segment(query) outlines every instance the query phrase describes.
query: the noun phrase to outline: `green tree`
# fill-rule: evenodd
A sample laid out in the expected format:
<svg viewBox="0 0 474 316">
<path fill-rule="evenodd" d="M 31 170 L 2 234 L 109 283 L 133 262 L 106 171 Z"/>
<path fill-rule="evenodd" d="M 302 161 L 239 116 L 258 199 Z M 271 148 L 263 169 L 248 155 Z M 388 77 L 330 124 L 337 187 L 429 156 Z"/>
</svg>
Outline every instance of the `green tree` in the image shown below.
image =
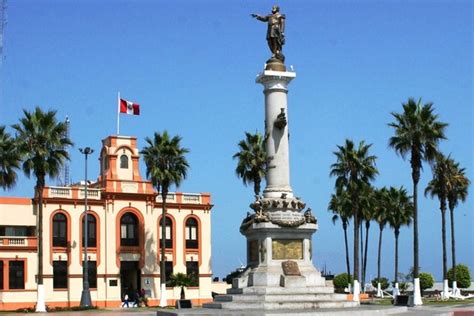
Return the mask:
<svg viewBox="0 0 474 316">
<path fill-rule="evenodd" d="M 340 291 L 345 289 L 346 288 L 348 284 L 352 283 L 353 280 L 350 274 L 345 273 L 341 273 L 341 274 L 336 275 L 333 280 L 333 284 L 336 289 Z"/>
<path fill-rule="evenodd" d="M 457 287 L 462 288 L 467 288 L 471 286 L 472 277 L 471 274 L 469 267 L 463 264 L 460 264 L 456 266 L 456 269 L 452 268 L 448 270 L 448 274 L 447 272 L 448 278 L 449 286 L 453 287 L 452 286 L 453 281 L 456 280 L 457 284 Z M 454 277 L 454 272 L 456 272 L 456 274 Z"/>
<path fill-rule="evenodd" d="M 413 226 L 414 272 L 413 276 L 416 280 L 419 276 L 419 253 L 418 230 L 418 185 L 423 161 L 433 162 L 437 151 L 439 141 L 446 138 L 444 132 L 447 125 L 448 124 L 438 121 L 438 117 L 434 112 L 433 103 L 421 104 L 421 98 L 416 102 L 413 98 L 409 98 L 407 102 L 403 104 L 403 113 L 391 113 L 395 121 L 387 124 L 394 129 L 395 135 L 390 138 L 389 145 L 404 159 L 409 155 L 412 172 L 413 192 L 413 202 L 414 206 L 413 217 Z"/>
<path fill-rule="evenodd" d="M 237 166 L 235 170 L 237 176 L 241 178 L 245 186 L 249 184 L 253 182 L 255 195 L 259 195 L 261 190 L 261 181 L 266 177 L 267 163 L 267 158 L 264 146 L 264 139 L 260 133 L 251 134 L 245 131 L 245 139 L 238 142 L 239 151 L 233 155 L 233 159 L 238 159 Z"/>
<path fill-rule="evenodd" d="M 161 287 L 160 294 L 160 306 L 167 306 L 165 291 L 166 285 L 165 263 L 166 217 L 167 206 L 166 202 L 170 187 L 174 185 L 178 187 L 186 177 L 189 166 L 185 156 L 189 151 L 188 149 L 181 147 L 181 137 L 177 136 L 171 137 L 166 130 L 162 134 L 155 132 L 153 138 L 146 137 L 145 140 L 147 144 L 141 152 L 144 158 L 146 166 L 146 172 L 147 176 L 151 181 L 157 192 L 161 194 L 162 198 L 161 236 L 160 280 Z"/>
<path fill-rule="evenodd" d="M 420 274 L 419 272 L 420 282 L 420 288 L 422 292 L 425 290 L 430 288 L 433 287 L 434 283 L 434 278 L 432 274 L 425 272 L 421 272 Z"/>
<path fill-rule="evenodd" d="M 181 290 L 180 295 L 180 299 L 183 300 L 185 299 L 185 287 L 188 287 L 192 285 L 192 280 L 190 277 L 183 273 L 173 273 L 170 277 L 168 284 L 168 286 L 175 287 L 180 287 Z"/>
<path fill-rule="evenodd" d="M 384 290 L 388 288 L 389 284 L 389 280 L 387 278 L 383 277 L 379 278 L 373 278 L 375 279 L 371 280 L 371 283 L 373 287 L 377 287 L 379 282 L 381 285 L 381 289 Z"/>
<path fill-rule="evenodd" d="M 350 260 L 347 234 L 347 230 L 352 213 L 349 195 L 344 189 L 340 190 L 336 190 L 336 193 L 331 195 L 331 198 L 328 206 L 328 210 L 332 211 L 334 215 L 333 214 L 332 220 L 334 225 L 338 218 L 340 218 L 344 234 L 344 240 L 346 260 L 346 265 L 347 275 L 350 275 Z"/>
<path fill-rule="evenodd" d="M 378 253 L 377 264 L 377 279 L 381 281 L 381 267 L 382 245 L 382 237 L 383 231 L 387 223 L 389 215 L 388 205 L 388 191 L 386 187 L 376 190 L 374 194 L 374 207 L 375 211 L 374 218 L 377 223 L 379 227 Z"/>
<path fill-rule="evenodd" d="M 10 136 L 5 130 L 5 126 L 0 126 L 0 188 L 7 189 L 12 188 L 16 184 L 17 176 L 16 170 L 20 168 L 20 156 L 16 144 L 15 139 Z"/>
<path fill-rule="evenodd" d="M 447 280 L 447 261 L 446 238 L 446 216 L 447 188 L 447 178 L 448 158 L 439 152 L 436 157 L 435 162 L 432 169 L 433 177 L 429 182 L 425 190 L 425 196 L 430 195 L 431 199 L 436 195 L 440 203 L 440 207 L 442 222 L 442 236 L 443 276 L 443 280 Z"/>
<path fill-rule="evenodd" d="M 411 223 L 413 216 L 413 204 L 410 197 L 408 197 L 407 191 L 402 187 L 399 189 L 392 187 L 390 187 L 387 193 L 387 202 L 388 218 L 388 222 L 390 226 L 394 230 L 395 242 L 395 263 L 394 282 L 397 283 L 398 281 L 398 242 L 400 230 L 401 227 L 407 225 L 407 226 Z"/>
<path fill-rule="evenodd" d="M 346 139 L 344 146 L 337 146 L 339 150 L 333 153 L 336 157 L 336 162 L 331 165 L 330 175 L 336 177 L 335 189 L 338 190 L 344 189 L 348 192 L 352 206 L 352 212 L 354 219 L 354 271 L 353 276 L 354 280 L 359 280 L 359 235 L 358 233 L 360 225 L 359 220 L 360 214 L 359 203 L 360 205 L 359 197 L 364 187 L 372 181 L 378 173 L 375 164 L 376 156 L 370 155 L 369 152 L 371 145 L 367 145 L 364 141 L 360 142 L 358 148 L 355 147 L 353 141 Z"/>
<path fill-rule="evenodd" d="M 461 168 L 460 165 L 451 158 L 449 157 L 447 167 L 447 194 L 448 204 L 450 211 L 451 233 L 452 266 L 453 268 L 453 279 L 457 281 L 456 266 L 455 238 L 454 221 L 454 208 L 458 205 L 459 201 L 463 202 L 466 200 L 468 193 L 468 189 L 470 182 L 465 173 L 465 168 Z"/>
<path fill-rule="evenodd" d="M 19 123 L 12 126 L 16 132 L 18 151 L 22 159 L 22 170 L 28 178 L 32 175 L 36 178 L 36 183 L 34 193 L 34 200 L 38 210 L 38 225 L 37 229 L 38 239 L 38 273 L 37 277 L 38 291 L 42 291 L 43 283 L 43 192 L 45 185 L 46 176 L 55 177 L 59 175 L 62 165 L 69 157 L 66 147 L 72 145 L 71 141 L 66 135 L 66 123 L 56 121 L 56 111 L 51 111 L 44 112 L 37 106 L 34 111 L 30 112 L 26 110 L 23 111 L 24 117 L 19 120 Z M 38 295 L 38 301 L 36 307 L 36 311 L 45 311 L 44 301 L 39 300 L 45 296 Z"/>
</svg>

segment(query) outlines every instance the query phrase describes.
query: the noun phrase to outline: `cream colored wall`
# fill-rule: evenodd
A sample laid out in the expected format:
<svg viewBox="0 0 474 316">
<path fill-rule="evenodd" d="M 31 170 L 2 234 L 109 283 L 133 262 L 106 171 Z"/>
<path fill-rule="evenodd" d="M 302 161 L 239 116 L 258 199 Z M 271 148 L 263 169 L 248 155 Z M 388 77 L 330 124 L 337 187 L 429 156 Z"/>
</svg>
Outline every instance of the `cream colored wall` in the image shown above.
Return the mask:
<svg viewBox="0 0 474 316">
<path fill-rule="evenodd" d="M 5 225 L 33 226 L 36 226 L 36 216 L 35 211 L 31 204 L 26 205 L 14 204 L 0 204 L 0 224 Z"/>
</svg>

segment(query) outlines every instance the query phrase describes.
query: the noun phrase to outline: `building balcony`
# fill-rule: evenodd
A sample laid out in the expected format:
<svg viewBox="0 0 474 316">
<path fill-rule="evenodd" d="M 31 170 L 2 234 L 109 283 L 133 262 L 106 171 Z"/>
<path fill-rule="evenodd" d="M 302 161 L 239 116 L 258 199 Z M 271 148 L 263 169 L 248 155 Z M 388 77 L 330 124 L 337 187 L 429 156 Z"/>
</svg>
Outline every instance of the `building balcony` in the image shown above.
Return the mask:
<svg viewBox="0 0 474 316">
<path fill-rule="evenodd" d="M 166 203 L 173 203 L 194 204 L 210 204 L 210 194 L 208 193 L 190 193 L 174 192 L 170 192 L 172 193 L 168 193 L 166 201 L 168 202 Z M 161 203 L 162 201 L 162 197 L 160 193 L 156 198 L 156 203 Z"/>
<path fill-rule="evenodd" d="M 53 198 L 74 199 L 85 199 L 85 188 L 77 186 L 71 187 L 62 187 L 53 186 L 45 188 L 45 197 Z M 92 188 L 88 188 L 87 195 L 88 199 L 93 200 L 100 200 L 101 198 L 100 189 Z"/>
<path fill-rule="evenodd" d="M 0 249 L 9 249 L 13 248 L 17 249 L 19 248 L 32 249 L 36 249 L 37 247 L 37 237 L 21 237 L 7 236 L 3 236 L 1 237 L 0 238 Z"/>
</svg>

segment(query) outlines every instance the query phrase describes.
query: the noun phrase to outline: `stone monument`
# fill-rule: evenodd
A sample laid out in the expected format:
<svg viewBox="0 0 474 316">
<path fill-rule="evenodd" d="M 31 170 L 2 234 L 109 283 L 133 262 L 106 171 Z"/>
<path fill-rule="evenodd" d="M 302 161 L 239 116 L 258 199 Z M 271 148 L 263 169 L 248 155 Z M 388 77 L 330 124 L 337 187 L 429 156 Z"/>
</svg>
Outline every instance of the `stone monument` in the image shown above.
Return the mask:
<svg viewBox="0 0 474 316">
<path fill-rule="evenodd" d="M 267 310 L 282 309 L 303 310 L 326 307 L 347 307 L 358 306 L 357 302 L 346 301 L 347 295 L 334 293 L 333 286 L 327 286 L 324 278 L 312 263 L 312 236 L 318 228 L 317 220 L 303 200 L 295 196 L 290 184 L 289 153 L 288 86 L 296 76 L 295 72 L 286 70 L 282 48 L 284 40 L 285 16 L 279 12 L 278 6 L 273 6 L 272 14 L 265 16 L 251 15 L 259 20 L 268 22 L 267 41 L 273 56 L 267 61 L 264 71 L 256 77 L 256 82 L 263 85 L 265 98 L 265 146 L 268 162 L 266 180 L 266 187 L 263 192 L 263 197 L 256 196 L 250 207 L 254 212 L 245 218 L 240 227 L 240 232 L 247 238 L 247 268 L 241 277 L 233 280 L 232 288 L 228 290 L 228 295 L 218 295 L 213 303 L 205 304 L 204 307 L 240 310 L 245 309 Z"/>
</svg>

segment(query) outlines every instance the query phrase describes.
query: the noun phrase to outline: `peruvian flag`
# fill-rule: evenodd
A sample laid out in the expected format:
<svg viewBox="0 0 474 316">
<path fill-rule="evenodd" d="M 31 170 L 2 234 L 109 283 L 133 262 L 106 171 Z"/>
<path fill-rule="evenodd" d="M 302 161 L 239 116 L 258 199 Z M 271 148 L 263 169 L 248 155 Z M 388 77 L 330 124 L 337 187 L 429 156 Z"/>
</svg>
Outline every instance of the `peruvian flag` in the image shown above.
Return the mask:
<svg viewBox="0 0 474 316">
<path fill-rule="evenodd" d="M 139 104 L 134 103 L 130 101 L 128 101 L 124 99 L 120 99 L 120 113 L 123 113 L 133 115 L 139 115 L 140 113 L 140 108 Z"/>
</svg>

